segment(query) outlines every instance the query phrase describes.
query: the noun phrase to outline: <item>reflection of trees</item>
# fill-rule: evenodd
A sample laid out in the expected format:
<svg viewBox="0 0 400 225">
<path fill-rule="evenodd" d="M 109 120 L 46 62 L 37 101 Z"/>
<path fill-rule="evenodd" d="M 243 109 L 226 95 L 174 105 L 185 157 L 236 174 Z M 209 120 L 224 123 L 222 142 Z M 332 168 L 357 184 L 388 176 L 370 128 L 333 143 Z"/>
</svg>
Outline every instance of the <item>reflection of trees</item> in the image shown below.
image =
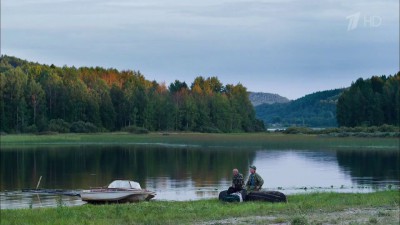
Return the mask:
<svg viewBox="0 0 400 225">
<path fill-rule="evenodd" d="M 350 173 L 352 178 L 371 178 L 375 181 L 394 180 L 399 180 L 400 176 L 400 153 L 397 151 L 356 151 L 345 150 L 347 151 L 337 151 L 337 158 L 339 166 L 343 168 Z M 362 180 L 355 180 L 358 182 L 363 183 Z"/>
<path fill-rule="evenodd" d="M 75 189 L 106 185 L 114 179 L 132 179 L 138 181 L 144 186 L 147 177 L 166 177 L 177 180 L 184 180 L 191 179 L 198 185 L 209 183 L 215 183 L 224 178 L 229 180 L 231 176 L 231 168 L 236 167 L 242 171 L 247 171 L 248 162 L 254 161 L 255 152 L 246 150 L 192 149 L 140 146 L 118 147 L 65 147 L 61 149 L 54 147 L 16 150 L 10 151 L 1 151 L 1 182 L 0 186 L 1 190 L 9 190 L 34 187 L 40 176 L 43 176 L 41 187 L 52 188 L 68 188 Z"/>
</svg>

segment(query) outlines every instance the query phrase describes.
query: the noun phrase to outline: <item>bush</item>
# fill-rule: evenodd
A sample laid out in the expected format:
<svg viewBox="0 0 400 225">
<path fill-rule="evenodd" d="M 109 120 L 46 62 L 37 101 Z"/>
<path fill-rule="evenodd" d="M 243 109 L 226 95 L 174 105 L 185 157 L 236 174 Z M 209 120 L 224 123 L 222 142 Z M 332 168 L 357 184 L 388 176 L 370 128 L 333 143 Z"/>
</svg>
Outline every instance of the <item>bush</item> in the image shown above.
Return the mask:
<svg viewBox="0 0 400 225">
<path fill-rule="evenodd" d="M 310 134 L 317 134 L 326 136 L 343 137 L 347 137 L 351 136 L 358 137 L 363 137 L 367 138 L 372 137 L 395 137 L 399 136 L 399 128 L 395 126 L 391 125 L 381 125 L 383 126 L 357 127 L 347 127 L 333 128 L 329 128 L 318 130 L 313 130 L 309 128 L 301 127 L 290 127 L 286 129 L 283 133 L 290 134 L 297 134 L 301 133 Z"/>
<path fill-rule="evenodd" d="M 211 127 L 205 126 L 206 127 L 201 127 L 200 130 L 200 132 L 205 133 L 221 133 L 221 129 L 220 131 L 219 129 L 215 127 Z"/>
<path fill-rule="evenodd" d="M 370 126 L 372 127 L 367 127 L 366 130 L 366 132 L 370 133 L 374 133 L 378 131 L 378 127 L 376 126 Z"/>
<path fill-rule="evenodd" d="M 323 129 L 318 132 L 320 134 L 325 134 L 336 133 L 340 132 L 340 129 L 338 128 L 325 128 L 327 129 Z"/>
<path fill-rule="evenodd" d="M 134 126 L 132 125 L 133 126 L 128 126 L 123 128 L 122 131 L 125 131 L 130 133 L 139 134 L 146 134 L 150 132 L 146 129 L 146 128 Z"/>
<path fill-rule="evenodd" d="M 399 132 L 400 130 L 398 129 L 400 128 L 393 125 L 389 125 L 385 124 L 383 125 L 379 127 L 378 126 L 378 131 L 383 132 Z"/>
<path fill-rule="evenodd" d="M 378 220 L 377 219 L 372 217 L 373 218 L 369 218 L 369 223 L 373 224 L 377 224 L 378 222 Z"/>
<path fill-rule="evenodd" d="M 37 126 L 36 125 L 32 125 L 25 128 L 25 133 L 37 133 L 38 131 Z"/>
<path fill-rule="evenodd" d="M 291 220 L 291 224 L 294 225 L 307 225 L 309 224 L 307 220 L 304 216 L 298 216 L 296 217 Z"/>
<path fill-rule="evenodd" d="M 55 135 L 60 134 L 58 132 L 48 131 L 41 131 L 43 132 L 38 132 L 37 135 Z"/>
<path fill-rule="evenodd" d="M 54 132 L 62 133 L 66 133 L 70 132 L 70 129 L 71 125 L 67 122 L 61 119 L 53 119 L 49 121 L 48 130 Z"/>
<path fill-rule="evenodd" d="M 309 134 L 313 133 L 313 130 L 311 128 L 303 127 L 291 127 L 287 128 L 284 132 L 283 130 L 283 133 L 288 134 Z"/>
<path fill-rule="evenodd" d="M 93 133 L 98 131 L 98 128 L 93 124 L 89 122 L 77 121 L 78 122 L 73 122 L 71 125 L 70 131 L 74 133 Z"/>
<path fill-rule="evenodd" d="M 256 132 L 265 132 L 266 130 L 264 122 L 261 120 L 256 119 L 255 121 L 255 125 L 254 130 Z"/>
</svg>

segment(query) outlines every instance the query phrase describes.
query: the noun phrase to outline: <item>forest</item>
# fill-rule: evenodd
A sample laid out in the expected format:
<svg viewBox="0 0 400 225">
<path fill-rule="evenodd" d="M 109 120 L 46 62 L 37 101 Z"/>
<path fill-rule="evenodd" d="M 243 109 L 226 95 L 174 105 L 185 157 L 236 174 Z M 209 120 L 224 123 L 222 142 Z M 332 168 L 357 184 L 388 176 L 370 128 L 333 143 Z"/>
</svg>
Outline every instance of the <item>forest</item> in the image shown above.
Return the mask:
<svg viewBox="0 0 400 225">
<path fill-rule="evenodd" d="M 263 120 L 269 126 L 287 127 L 292 126 L 315 127 L 337 127 L 336 118 L 336 102 L 340 95 L 345 90 L 341 89 L 335 89 L 333 90 L 322 91 L 313 93 L 292 101 L 285 103 L 263 104 L 255 107 L 257 117 Z"/>
<path fill-rule="evenodd" d="M 337 104 L 337 109 L 336 113 L 338 125 L 341 126 L 351 127 L 360 126 L 379 126 L 385 124 L 399 126 L 400 124 L 400 89 L 399 91 L 400 83 L 400 71 L 395 75 L 391 76 L 373 76 L 369 79 L 365 79 L 360 78 L 356 81 L 347 89 L 343 93 L 339 98 Z"/>
<path fill-rule="evenodd" d="M 78 68 L 65 66 L 61 67 L 30 62 L 14 57 L 2 55 L 0 59 L 0 85 L 1 90 L 0 99 L 0 129 L 2 133 L 74 132 L 78 133 L 128 130 L 129 131 L 185 131 L 208 132 L 250 132 L 265 131 L 264 123 L 255 117 L 255 111 L 249 100 L 247 89 L 239 83 L 235 85 L 231 84 L 223 85 L 217 77 L 196 77 L 190 86 L 184 82 L 178 80 L 168 85 L 154 81 L 146 80 L 145 76 L 138 71 L 119 71 L 115 69 L 106 69 L 99 67 L 84 67 Z"/>
</svg>

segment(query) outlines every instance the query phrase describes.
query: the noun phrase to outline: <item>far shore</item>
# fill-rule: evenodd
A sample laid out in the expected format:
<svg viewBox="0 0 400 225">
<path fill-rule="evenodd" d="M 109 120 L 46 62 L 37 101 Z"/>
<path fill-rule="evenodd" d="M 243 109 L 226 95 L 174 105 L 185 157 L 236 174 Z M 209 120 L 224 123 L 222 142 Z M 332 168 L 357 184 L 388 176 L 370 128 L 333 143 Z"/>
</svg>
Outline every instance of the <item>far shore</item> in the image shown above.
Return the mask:
<svg viewBox="0 0 400 225">
<path fill-rule="evenodd" d="M 339 137 L 309 134 L 293 134 L 271 133 L 229 133 L 219 134 L 201 133 L 157 132 L 145 134 L 133 134 L 125 132 L 111 132 L 109 133 L 101 133 L 79 134 L 72 133 L 62 134 L 55 133 L 42 135 L 30 134 L 16 134 L 0 135 L 1 149 L 34 147 L 43 146 L 53 146 L 108 145 L 153 145 L 169 147 L 220 148 L 230 148 L 234 149 L 238 148 L 259 149 L 289 149 L 336 150 L 340 149 L 363 150 L 399 150 L 399 139 L 396 137 L 376 137 L 372 138 L 354 137 Z"/>
</svg>

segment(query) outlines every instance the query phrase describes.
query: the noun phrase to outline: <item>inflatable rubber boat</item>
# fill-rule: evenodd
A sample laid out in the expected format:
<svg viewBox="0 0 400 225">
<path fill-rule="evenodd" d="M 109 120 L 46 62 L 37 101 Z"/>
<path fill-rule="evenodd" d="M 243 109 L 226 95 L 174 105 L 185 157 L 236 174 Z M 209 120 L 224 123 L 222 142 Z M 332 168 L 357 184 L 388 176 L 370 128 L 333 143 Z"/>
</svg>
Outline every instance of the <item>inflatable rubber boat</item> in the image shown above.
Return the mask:
<svg viewBox="0 0 400 225">
<path fill-rule="evenodd" d="M 286 195 L 280 192 L 276 191 L 253 191 L 248 194 L 247 194 L 245 190 L 241 191 L 241 192 L 228 195 L 227 190 L 226 190 L 219 193 L 219 200 L 229 202 L 240 202 L 240 198 L 235 196 L 238 196 L 239 193 L 244 201 L 257 201 L 276 202 L 287 202 L 287 198 Z"/>
</svg>

